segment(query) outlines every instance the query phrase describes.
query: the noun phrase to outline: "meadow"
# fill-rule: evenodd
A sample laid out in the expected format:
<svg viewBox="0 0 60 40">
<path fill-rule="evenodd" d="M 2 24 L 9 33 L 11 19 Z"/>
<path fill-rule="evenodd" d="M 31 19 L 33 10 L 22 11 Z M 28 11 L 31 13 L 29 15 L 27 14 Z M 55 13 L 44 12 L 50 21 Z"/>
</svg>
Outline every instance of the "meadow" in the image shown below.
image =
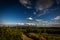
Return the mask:
<svg viewBox="0 0 60 40">
<path fill-rule="evenodd" d="M 0 27 L 0 40 L 60 40 L 60 28 L 56 28 L 58 27 L 54 28 L 50 27 L 49 28 L 45 27 L 37 27 L 39 28 L 35 27 L 37 28 L 29 27 L 22 28 L 10 27 Z"/>
</svg>

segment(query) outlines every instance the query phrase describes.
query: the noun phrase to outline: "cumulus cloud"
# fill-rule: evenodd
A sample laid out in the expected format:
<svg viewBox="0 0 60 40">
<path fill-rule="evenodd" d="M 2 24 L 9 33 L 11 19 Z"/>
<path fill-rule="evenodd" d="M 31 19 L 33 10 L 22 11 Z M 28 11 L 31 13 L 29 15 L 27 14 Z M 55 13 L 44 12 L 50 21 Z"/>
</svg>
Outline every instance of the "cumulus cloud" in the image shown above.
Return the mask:
<svg viewBox="0 0 60 40">
<path fill-rule="evenodd" d="M 44 9 L 49 8 L 53 5 L 53 1 L 51 0 L 37 0 L 36 5 L 36 9 L 39 10 L 43 10 Z"/>
<path fill-rule="evenodd" d="M 56 16 L 58 17 L 54 18 L 54 20 L 60 20 L 60 16 Z"/>
<path fill-rule="evenodd" d="M 26 19 L 30 20 L 34 20 L 33 19 L 32 17 L 30 17 Z"/>
<path fill-rule="evenodd" d="M 50 20 L 54 20 L 55 23 L 60 23 L 60 16 L 58 16 L 52 19 Z"/>
</svg>

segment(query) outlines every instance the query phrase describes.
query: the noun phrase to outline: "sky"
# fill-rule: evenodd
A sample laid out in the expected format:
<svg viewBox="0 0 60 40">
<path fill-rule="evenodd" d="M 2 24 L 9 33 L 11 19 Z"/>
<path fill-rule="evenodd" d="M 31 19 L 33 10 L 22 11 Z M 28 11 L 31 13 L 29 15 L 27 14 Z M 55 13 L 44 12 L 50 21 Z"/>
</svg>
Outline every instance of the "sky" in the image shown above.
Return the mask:
<svg viewBox="0 0 60 40">
<path fill-rule="evenodd" d="M 26 23 L 30 22 L 35 23 L 39 23 L 43 24 L 48 23 L 60 23 L 60 0 L 0 0 L 0 23 Z"/>
</svg>

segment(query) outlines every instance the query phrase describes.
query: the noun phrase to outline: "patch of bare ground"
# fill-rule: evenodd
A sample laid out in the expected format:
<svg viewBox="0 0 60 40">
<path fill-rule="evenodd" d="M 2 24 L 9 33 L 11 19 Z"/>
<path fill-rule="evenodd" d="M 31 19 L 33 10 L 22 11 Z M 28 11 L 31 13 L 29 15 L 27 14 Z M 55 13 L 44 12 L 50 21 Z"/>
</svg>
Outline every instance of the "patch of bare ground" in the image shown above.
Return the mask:
<svg viewBox="0 0 60 40">
<path fill-rule="evenodd" d="M 23 40 L 34 40 L 28 37 L 24 34 L 22 34 Z"/>
</svg>

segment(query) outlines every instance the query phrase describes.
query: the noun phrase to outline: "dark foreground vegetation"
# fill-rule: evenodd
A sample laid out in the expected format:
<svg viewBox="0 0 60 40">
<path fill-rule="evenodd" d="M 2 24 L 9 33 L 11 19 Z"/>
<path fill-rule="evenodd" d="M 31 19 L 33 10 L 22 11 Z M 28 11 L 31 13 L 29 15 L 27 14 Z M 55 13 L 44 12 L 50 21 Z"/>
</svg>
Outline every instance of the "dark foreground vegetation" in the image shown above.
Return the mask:
<svg viewBox="0 0 60 40">
<path fill-rule="evenodd" d="M 14 28 L 10 27 L 0 27 L 0 40 L 60 40 L 60 28 L 51 28 L 53 27 L 47 28 L 48 27 L 44 28 L 45 27 L 41 28 L 43 27 L 39 28 L 34 28 L 30 27 L 26 28 L 28 27 L 24 28 L 20 28 L 12 27 Z"/>
</svg>

